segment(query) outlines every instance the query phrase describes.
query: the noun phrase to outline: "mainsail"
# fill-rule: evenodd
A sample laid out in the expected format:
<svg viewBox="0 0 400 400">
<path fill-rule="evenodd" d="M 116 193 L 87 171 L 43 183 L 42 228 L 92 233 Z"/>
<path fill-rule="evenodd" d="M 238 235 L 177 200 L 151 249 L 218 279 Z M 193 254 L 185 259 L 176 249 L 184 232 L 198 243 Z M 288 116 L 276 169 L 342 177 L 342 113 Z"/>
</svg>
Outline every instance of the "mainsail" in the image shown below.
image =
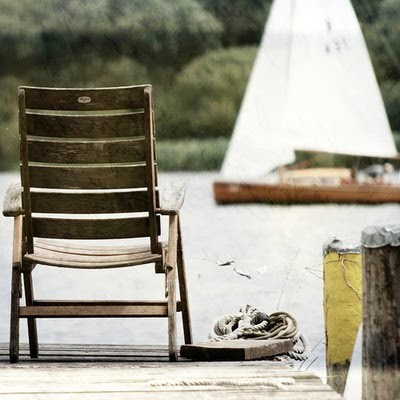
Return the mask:
<svg viewBox="0 0 400 400">
<path fill-rule="evenodd" d="M 356 15 L 349 0 L 274 0 L 261 43 L 249 80 L 222 169 L 222 174 L 225 178 L 246 179 L 260 178 L 275 168 L 295 160 L 294 150 L 307 150 L 377 157 L 395 157 L 397 152 L 379 89 Z"/>
</svg>

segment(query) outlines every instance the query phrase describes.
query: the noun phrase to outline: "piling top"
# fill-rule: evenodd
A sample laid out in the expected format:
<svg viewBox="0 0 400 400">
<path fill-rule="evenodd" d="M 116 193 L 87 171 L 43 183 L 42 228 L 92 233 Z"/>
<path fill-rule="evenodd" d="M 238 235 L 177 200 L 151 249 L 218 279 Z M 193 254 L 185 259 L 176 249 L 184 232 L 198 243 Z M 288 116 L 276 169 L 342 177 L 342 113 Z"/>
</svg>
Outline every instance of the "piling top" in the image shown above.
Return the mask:
<svg viewBox="0 0 400 400">
<path fill-rule="evenodd" d="M 360 254 L 361 251 L 359 243 L 355 243 L 347 240 L 342 240 L 336 237 L 334 237 L 325 243 L 323 247 L 323 256 L 325 256 L 330 253 L 346 254 L 350 253 L 355 254 Z"/>
<path fill-rule="evenodd" d="M 386 225 L 384 226 L 370 226 L 366 228 L 362 231 L 361 238 L 362 245 L 367 248 L 376 248 L 383 247 L 388 245 L 393 246 L 400 246 L 400 225 Z"/>
</svg>

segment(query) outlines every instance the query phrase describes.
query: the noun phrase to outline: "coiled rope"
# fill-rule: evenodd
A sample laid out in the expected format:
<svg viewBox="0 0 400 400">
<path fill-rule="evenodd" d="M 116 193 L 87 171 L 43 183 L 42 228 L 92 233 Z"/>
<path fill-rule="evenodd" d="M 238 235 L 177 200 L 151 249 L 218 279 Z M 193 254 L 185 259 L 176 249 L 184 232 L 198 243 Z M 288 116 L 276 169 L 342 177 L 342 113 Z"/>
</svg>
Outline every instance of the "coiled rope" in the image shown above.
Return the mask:
<svg viewBox="0 0 400 400">
<path fill-rule="evenodd" d="M 310 348 L 308 342 L 303 334 L 299 332 L 298 324 L 295 318 L 287 312 L 279 311 L 268 315 L 249 305 L 244 305 L 237 314 L 225 315 L 218 317 L 213 321 L 209 335 L 209 341 L 215 341 L 241 339 L 256 339 L 260 340 L 275 339 L 292 339 L 294 346 L 292 351 L 285 353 L 290 357 L 299 361 L 305 361 L 310 355 Z"/>
</svg>

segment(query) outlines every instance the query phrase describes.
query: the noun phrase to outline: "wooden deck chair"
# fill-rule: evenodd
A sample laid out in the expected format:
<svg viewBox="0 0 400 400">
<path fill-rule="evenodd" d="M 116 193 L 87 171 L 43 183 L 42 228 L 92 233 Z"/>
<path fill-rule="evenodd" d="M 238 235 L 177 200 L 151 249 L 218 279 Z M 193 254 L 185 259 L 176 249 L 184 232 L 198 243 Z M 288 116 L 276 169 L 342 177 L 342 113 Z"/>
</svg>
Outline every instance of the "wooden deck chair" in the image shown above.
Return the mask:
<svg viewBox="0 0 400 400">
<path fill-rule="evenodd" d="M 192 343 L 192 337 L 185 275 L 179 212 L 184 196 L 184 186 L 172 185 L 160 202 L 157 185 L 157 167 L 155 161 L 154 118 L 151 85 L 126 87 L 90 89 L 66 89 L 27 87 L 19 87 L 19 123 L 22 185 L 12 185 L 5 196 L 3 215 L 14 217 L 11 303 L 10 362 L 19 362 L 19 318 L 27 318 L 31 358 L 38 357 L 38 344 L 36 318 L 85 317 L 168 317 L 169 354 L 170 360 L 177 360 L 176 311 L 182 312 L 185 343 Z M 35 300 L 31 272 L 37 264 L 60 267 L 93 269 L 125 267 L 152 263 L 156 266 L 156 272 L 166 273 L 166 301 L 65 301 Z M 72 244 L 71 239 L 87 240 L 117 239 L 148 238 L 148 246 L 124 246 L 110 247 Z M 167 244 L 160 243 L 160 217 L 163 213 L 169 215 L 169 233 Z M 179 279 L 180 301 L 176 299 L 176 275 Z M 19 305 L 22 294 L 22 275 L 26 306 Z M 119 214 L 109 218 L 110 213 Z"/>
</svg>

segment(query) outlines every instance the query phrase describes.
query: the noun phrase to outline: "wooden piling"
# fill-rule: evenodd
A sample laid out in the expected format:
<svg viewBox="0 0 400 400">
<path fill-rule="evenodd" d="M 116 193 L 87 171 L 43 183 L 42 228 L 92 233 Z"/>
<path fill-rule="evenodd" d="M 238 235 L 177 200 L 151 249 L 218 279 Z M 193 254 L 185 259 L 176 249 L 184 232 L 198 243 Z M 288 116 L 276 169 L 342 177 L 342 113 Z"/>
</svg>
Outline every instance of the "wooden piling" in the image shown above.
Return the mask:
<svg viewBox="0 0 400 400">
<path fill-rule="evenodd" d="M 325 243 L 323 251 L 324 259 L 324 305 L 325 327 L 327 381 L 329 385 L 339 393 L 343 395 L 357 332 L 362 319 L 361 300 L 362 291 L 361 286 L 361 261 L 360 246 L 356 244 L 349 244 L 337 239 Z"/>
<path fill-rule="evenodd" d="M 362 384 L 363 400 L 387 400 L 400 399 L 400 246 L 400 226 L 372 226 L 365 229 L 362 233 L 363 283 L 363 371 Z"/>
</svg>

